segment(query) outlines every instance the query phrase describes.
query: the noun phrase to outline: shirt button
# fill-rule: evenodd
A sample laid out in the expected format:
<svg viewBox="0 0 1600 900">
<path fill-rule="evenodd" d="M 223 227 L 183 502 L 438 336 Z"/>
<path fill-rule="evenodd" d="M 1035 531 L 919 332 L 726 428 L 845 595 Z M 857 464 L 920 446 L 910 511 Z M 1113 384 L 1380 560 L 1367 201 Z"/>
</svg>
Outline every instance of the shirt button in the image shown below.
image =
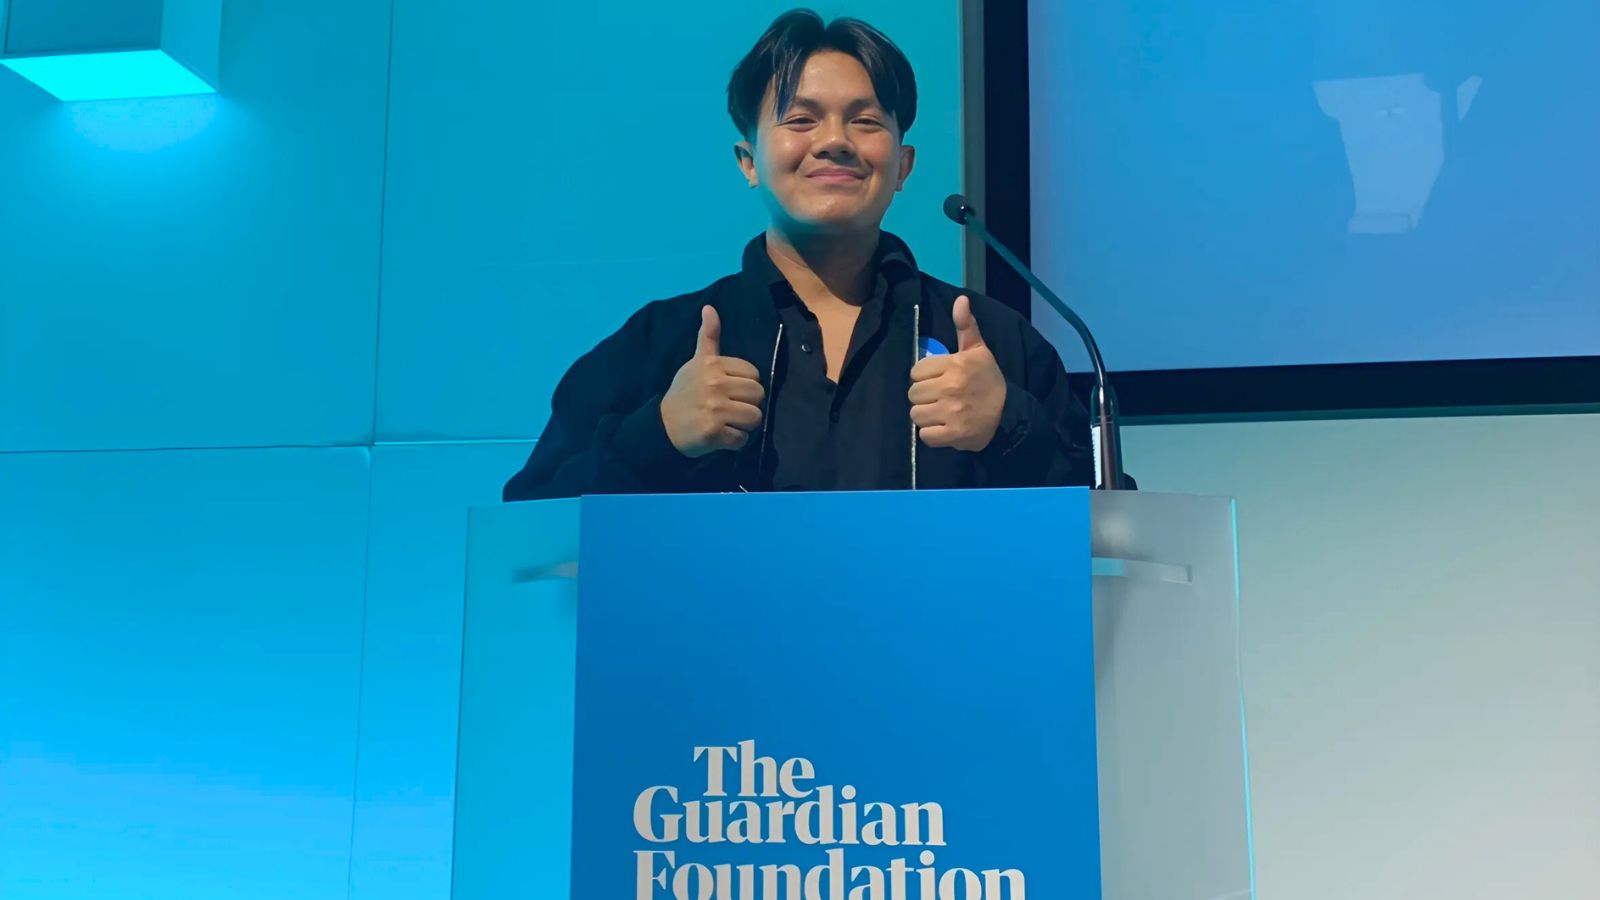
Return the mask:
<svg viewBox="0 0 1600 900">
<path fill-rule="evenodd" d="M 812 352 L 812 346 L 808 343 L 802 343 L 800 346 L 801 352 L 809 354 Z"/>
</svg>

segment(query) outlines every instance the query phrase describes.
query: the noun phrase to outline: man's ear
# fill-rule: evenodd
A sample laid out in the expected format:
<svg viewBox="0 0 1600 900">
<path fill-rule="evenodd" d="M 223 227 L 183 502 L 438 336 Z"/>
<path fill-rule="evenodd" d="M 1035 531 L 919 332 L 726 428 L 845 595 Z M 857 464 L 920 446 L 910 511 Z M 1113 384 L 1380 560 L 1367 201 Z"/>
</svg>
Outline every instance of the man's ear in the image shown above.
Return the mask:
<svg viewBox="0 0 1600 900">
<path fill-rule="evenodd" d="M 910 145 L 903 145 L 900 149 L 900 163 L 899 182 L 896 187 L 897 192 L 903 190 L 904 185 L 914 169 L 915 161 L 915 148 Z"/>
<path fill-rule="evenodd" d="M 749 187 L 754 188 L 759 187 L 759 178 L 754 158 L 754 149 L 752 143 L 745 139 L 735 143 L 733 148 L 737 163 Z"/>
</svg>

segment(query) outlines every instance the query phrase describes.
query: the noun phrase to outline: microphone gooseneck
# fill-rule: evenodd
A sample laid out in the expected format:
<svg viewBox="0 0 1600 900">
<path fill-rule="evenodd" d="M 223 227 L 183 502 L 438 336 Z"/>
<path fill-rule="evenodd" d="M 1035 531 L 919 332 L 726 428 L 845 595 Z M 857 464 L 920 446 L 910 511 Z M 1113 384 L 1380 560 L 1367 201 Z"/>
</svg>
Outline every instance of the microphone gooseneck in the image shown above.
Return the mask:
<svg viewBox="0 0 1600 900">
<path fill-rule="evenodd" d="M 1119 489 L 1124 485 L 1115 397 L 1097 344 L 1086 323 L 1004 245 L 988 231 L 965 197 L 953 193 L 944 201 L 943 210 L 946 216 L 958 224 L 971 230 L 1029 284 L 1036 293 L 1059 315 L 1072 326 L 1087 350 L 1094 370 L 1095 386 L 1091 400 L 1091 430 L 1098 487 L 1105 489 Z"/>
</svg>

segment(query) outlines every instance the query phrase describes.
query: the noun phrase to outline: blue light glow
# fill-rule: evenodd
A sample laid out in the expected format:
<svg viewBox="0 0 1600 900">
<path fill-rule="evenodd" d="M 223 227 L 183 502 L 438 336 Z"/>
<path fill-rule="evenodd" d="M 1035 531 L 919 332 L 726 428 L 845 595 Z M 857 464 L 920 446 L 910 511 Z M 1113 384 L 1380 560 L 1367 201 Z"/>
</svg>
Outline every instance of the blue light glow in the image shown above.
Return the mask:
<svg viewBox="0 0 1600 900">
<path fill-rule="evenodd" d="M 142 153 L 155 152 L 183 142 L 202 132 L 216 117 L 221 100 L 217 94 L 175 97 L 77 102 L 63 108 L 75 129 L 93 145 L 112 151 Z"/>
<path fill-rule="evenodd" d="M 4 65 L 63 101 L 76 101 L 178 96 L 216 93 L 213 87 L 162 50 L 133 51 L 41 56 L 0 60 Z"/>
</svg>

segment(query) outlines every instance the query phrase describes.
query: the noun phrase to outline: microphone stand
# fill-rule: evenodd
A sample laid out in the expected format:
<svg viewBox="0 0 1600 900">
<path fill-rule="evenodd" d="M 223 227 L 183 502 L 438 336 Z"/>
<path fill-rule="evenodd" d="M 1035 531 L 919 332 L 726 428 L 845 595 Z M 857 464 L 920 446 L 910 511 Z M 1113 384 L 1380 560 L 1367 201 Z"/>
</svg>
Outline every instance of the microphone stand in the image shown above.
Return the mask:
<svg viewBox="0 0 1600 900">
<path fill-rule="evenodd" d="M 1124 483 L 1116 400 L 1098 346 L 1085 322 L 1052 291 L 1003 244 L 989 232 L 962 195 L 952 195 L 945 200 L 944 211 L 953 221 L 970 229 L 991 248 L 1039 294 L 1053 310 L 1072 326 L 1088 351 L 1094 371 L 1094 386 L 1090 400 L 1091 439 L 1098 489 L 1122 489 Z"/>
</svg>

